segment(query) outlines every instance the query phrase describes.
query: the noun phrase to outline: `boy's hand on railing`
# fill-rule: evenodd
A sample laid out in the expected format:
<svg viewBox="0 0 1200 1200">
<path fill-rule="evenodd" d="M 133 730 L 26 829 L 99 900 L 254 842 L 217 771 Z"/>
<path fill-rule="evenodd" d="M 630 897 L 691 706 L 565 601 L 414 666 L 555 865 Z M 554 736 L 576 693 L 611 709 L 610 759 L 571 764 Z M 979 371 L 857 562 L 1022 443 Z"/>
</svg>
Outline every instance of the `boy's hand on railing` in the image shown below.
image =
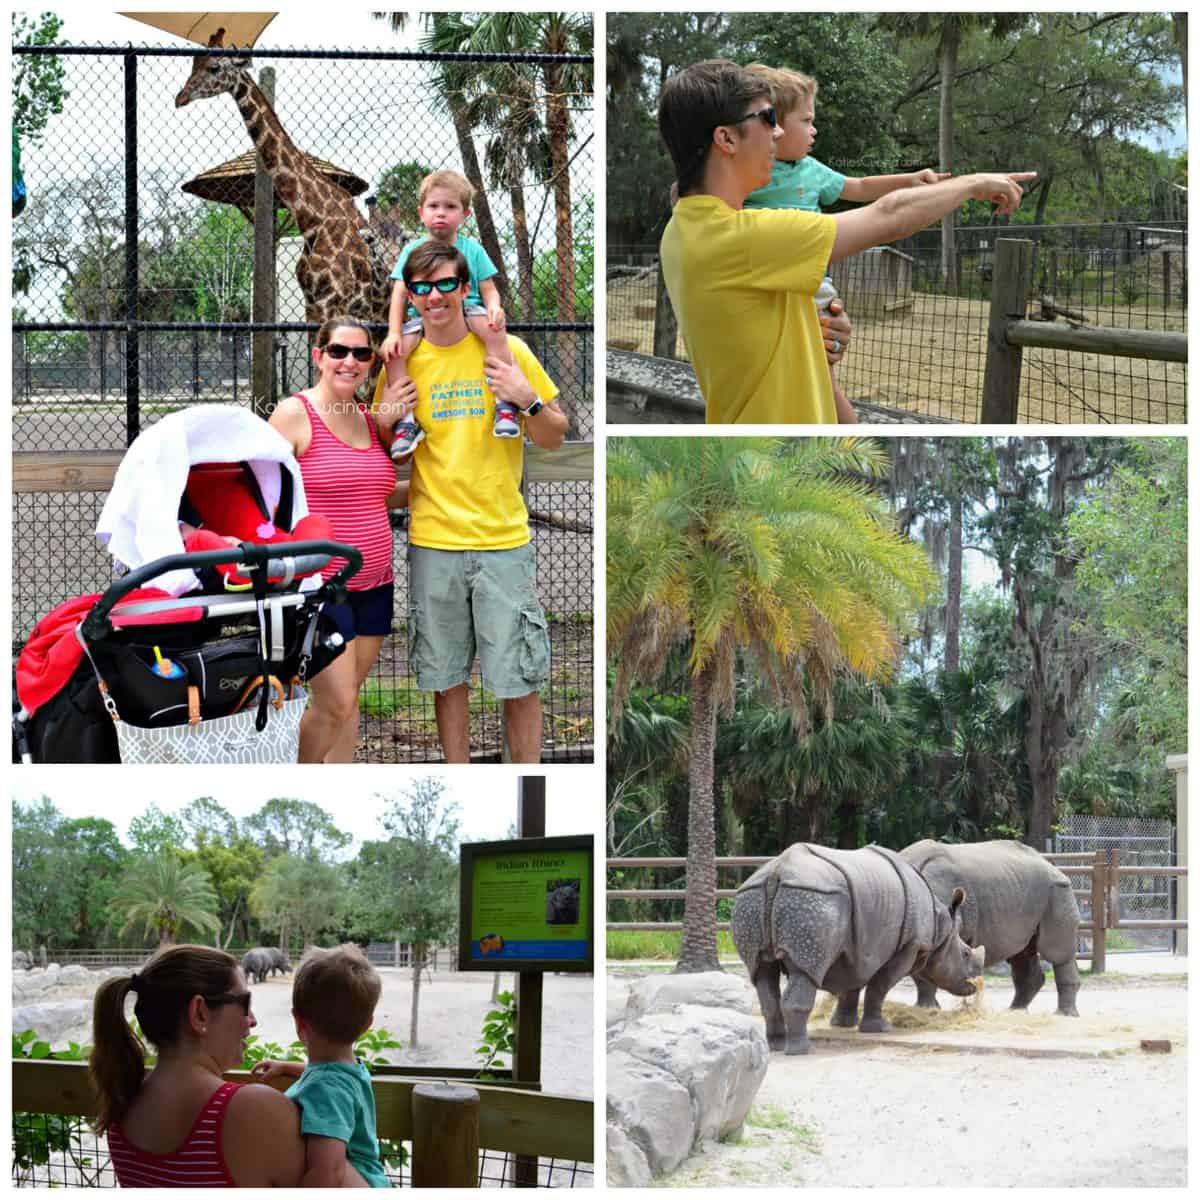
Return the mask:
<svg viewBox="0 0 1200 1200">
<path fill-rule="evenodd" d="M 918 186 L 938 183 L 953 177 L 951 172 L 939 172 L 928 168 L 912 173 L 910 186 Z"/>
<path fill-rule="evenodd" d="M 304 1064 L 295 1062 L 263 1060 L 253 1066 L 250 1073 L 257 1082 L 268 1083 L 280 1078 L 298 1078 L 303 1072 Z"/>
</svg>

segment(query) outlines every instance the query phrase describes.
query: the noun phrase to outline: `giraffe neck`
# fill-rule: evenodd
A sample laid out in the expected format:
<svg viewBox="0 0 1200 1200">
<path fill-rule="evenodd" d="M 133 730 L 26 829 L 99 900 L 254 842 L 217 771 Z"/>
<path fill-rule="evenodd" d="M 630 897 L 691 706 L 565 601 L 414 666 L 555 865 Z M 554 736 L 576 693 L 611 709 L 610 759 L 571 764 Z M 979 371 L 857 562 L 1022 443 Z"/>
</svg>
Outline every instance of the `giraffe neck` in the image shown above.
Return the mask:
<svg viewBox="0 0 1200 1200">
<path fill-rule="evenodd" d="M 315 233 L 321 223 L 353 203 L 344 190 L 331 184 L 293 143 L 263 92 L 246 72 L 242 72 L 232 94 L 251 137 L 272 179 L 275 192 L 293 215 L 302 234 L 307 237 Z"/>
</svg>

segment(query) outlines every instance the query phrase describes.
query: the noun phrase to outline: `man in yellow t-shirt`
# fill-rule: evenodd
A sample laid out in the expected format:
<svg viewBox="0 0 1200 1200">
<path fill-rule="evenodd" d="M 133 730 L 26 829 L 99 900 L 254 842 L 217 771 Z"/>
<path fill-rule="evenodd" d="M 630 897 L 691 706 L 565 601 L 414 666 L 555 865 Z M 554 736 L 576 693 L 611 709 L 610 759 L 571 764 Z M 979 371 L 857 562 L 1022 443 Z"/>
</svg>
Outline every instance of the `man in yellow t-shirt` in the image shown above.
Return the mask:
<svg viewBox="0 0 1200 1200">
<path fill-rule="evenodd" d="M 890 194 L 865 207 L 829 216 L 797 210 L 742 209 L 748 193 L 769 183 L 779 129 L 767 82 L 731 61 L 718 59 L 697 63 L 668 78 L 659 97 L 659 130 L 675 165 L 679 198 L 660 244 L 663 274 L 706 404 L 709 423 L 827 423 L 837 419 L 827 365 L 840 361 L 850 334 L 845 315 L 818 319 L 814 298 L 827 264 L 919 231 L 972 198 L 991 200 L 1001 213 L 1012 213 L 1020 203 L 1022 182 L 1034 174 L 965 176 Z"/>
<path fill-rule="evenodd" d="M 395 402 L 384 389 L 382 432 L 413 412 L 426 436 L 413 454 L 409 501 L 408 655 L 422 689 L 434 691 L 439 738 L 448 763 L 469 760 L 468 685 L 472 663 L 478 651 L 485 685 L 504 703 L 510 754 L 514 762 L 538 762 L 541 744 L 541 708 L 538 688 L 548 678 L 549 644 L 547 624 L 535 590 L 533 553 L 526 509 L 520 490 L 524 438 L 500 439 L 493 434 L 493 412 L 497 399 L 516 406 L 524 434 L 545 450 L 560 448 L 568 423 L 556 400 L 558 390 L 523 341 L 509 335 L 512 364 L 487 355 L 483 343 L 468 330 L 463 310 L 470 279 L 464 256 L 453 246 L 430 241 L 415 249 L 404 265 L 404 283 L 423 321 L 424 337 L 408 360 L 408 374 L 416 386 L 416 405 Z"/>
</svg>

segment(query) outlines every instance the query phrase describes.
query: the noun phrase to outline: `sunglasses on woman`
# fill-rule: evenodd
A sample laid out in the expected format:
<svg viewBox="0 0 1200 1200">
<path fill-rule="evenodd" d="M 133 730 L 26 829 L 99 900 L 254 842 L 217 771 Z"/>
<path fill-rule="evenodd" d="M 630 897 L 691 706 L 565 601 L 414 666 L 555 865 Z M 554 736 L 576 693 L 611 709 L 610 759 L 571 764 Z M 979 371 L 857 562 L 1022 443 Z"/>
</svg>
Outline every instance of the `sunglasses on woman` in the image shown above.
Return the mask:
<svg viewBox="0 0 1200 1200">
<path fill-rule="evenodd" d="M 446 294 L 454 292 L 462 285 L 463 281 L 457 277 L 449 277 L 432 282 L 428 281 L 415 281 L 407 286 L 413 294 L 420 296 L 428 296 L 435 287 L 439 293 Z"/>
<path fill-rule="evenodd" d="M 248 990 L 241 993 L 224 993 L 202 997 L 210 1007 L 218 1007 L 233 1003 L 238 1005 L 242 1008 L 244 1015 L 248 1016 L 250 1012 L 252 993 Z"/>
<path fill-rule="evenodd" d="M 356 361 L 365 363 L 370 361 L 375 353 L 371 346 L 357 346 L 351 347 L 336 343 L 330 343 L 323 348 L 323 353 L 336 360 L 341 360 L 351 354 Z"/>
</svg>

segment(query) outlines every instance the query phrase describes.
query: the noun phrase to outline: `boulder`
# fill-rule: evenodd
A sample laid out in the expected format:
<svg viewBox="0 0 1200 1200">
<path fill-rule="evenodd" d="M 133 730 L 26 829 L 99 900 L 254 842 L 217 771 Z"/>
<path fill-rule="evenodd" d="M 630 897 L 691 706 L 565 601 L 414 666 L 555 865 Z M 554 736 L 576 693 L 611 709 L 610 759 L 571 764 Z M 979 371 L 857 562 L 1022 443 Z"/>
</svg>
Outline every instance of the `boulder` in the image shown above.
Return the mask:
<svg viewBox="0 0 1200 1200">
<path fill-rule="evenodd" d="M 651 1178 L 650 1168 L 645 1156 L 637 1145 L 627 1137 L 620 1126 L 608 1123 L 606 1140 L 607 1148 L 606 1154 L 607 1180 L 609 1187 L 644 1187 L 649 1185 Z"/>
<path fill-rule="evenodd" d="M 71 1040 L 83 1044 L 91 1041 L 92 1012 L 92 1000 L 87 999 L 58 1003 L 35 1004 L 14 1008 L 12 1014 L 12 1029 L 15 1034 L 31 1029 L 35 1031 L 39 1039 L 48 1042 L 54 1050 L 64 1049 Z"/>
<path fill-rule="evenodd" d="M 89 972 L 87 968 L 80 964 L 70 964 L 61 968 L 58 978 L 58 984 L 65 986 L 73 986 L 94 981 L 93 973 Z"/>
<path fill-rule="evenodd" d="M 644 1186 L 648 1178 L 662 1177 L 677 1168 L 691 1151 L 706 1140 L 721 1139 L 739 1132 L 766 1073 L 770 1053 L 759 1020 L 753 1016 L 753 993 L 744 979 L 720 973 L 647 978 L 630 988 L 623 1022 L 610 1024 L 607 1048 L 608 1098 L 608 1165 L 610 1181 L 619 1186 Z"/>
</svg>

